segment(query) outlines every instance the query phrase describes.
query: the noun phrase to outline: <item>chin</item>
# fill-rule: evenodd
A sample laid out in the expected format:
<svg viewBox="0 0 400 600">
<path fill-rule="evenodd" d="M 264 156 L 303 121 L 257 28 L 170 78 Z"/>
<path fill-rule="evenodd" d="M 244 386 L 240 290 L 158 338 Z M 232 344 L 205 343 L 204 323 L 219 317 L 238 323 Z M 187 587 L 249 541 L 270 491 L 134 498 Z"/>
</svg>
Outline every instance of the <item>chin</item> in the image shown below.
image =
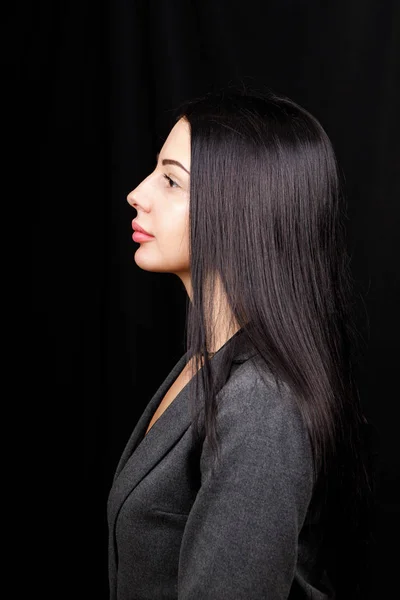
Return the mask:
<svg viewBox="0 0 400 600">
<path fill-rule="evenodd" d="M 136 252 L 134 257 L 136 265 L 143 270 L 151 272 L 171 272 L 158 262 L 153 260 L 149 260 L 145 258 L 140 256 L 139 248 Z"/>
</svg>

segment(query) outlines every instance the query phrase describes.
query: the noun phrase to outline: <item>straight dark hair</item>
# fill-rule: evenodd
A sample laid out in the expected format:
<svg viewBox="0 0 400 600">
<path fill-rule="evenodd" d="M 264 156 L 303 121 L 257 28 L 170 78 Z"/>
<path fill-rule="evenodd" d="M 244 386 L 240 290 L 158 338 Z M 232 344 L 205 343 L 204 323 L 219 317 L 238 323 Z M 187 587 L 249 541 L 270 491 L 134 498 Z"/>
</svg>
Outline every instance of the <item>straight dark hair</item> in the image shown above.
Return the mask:
<svg viewBox="0 0 400 600">
<path fill-rule="evenodd" d="M 189 124 L 191 136 L 191 159 L 189 237 L 192 298 L 188 298 L 185 334 L 187 351 L 193 358 L 196 371 L 204 364 L 192 390 L 191 406 L 195 407 L 200 383 L 204 394 L 204 406 L 197 408 L 194 432 L 198 439 L 205 435 L 218 456 L 217 395 L 229 374 L 229 360 L 223 364 L 217 378 L 213 377 L 208 349 L 213 347 L 212 312 L 215 307 L 218 284 L 222 285 L 232 316 L 232 324 L 238 325 L 279 387 L 282 381 L 292 390 L 309 433 L 313 454 L 314 480 L 313 509 L 325 523 L 325 533 L 321 549 L 326 558 L 328 575 L 334 583 L 338 600 L 363 598 L 362 582 L 367 565 L 374 500 L 372 467 L 366 431 L 367 424 L 355 379 L 360 355 L 360 341 L 354 313 L 355 295 L 345 232 L 346 207 L 336 157 L 328 135 L 315 117 L 293 101 L 268 89 L 258 90 L 230 87 L 211 92 L 181 104 L 175 113 L 176 119 L 185 118 Z M 202 407 L 203 419 L 198 418 Z"/>
</svg>

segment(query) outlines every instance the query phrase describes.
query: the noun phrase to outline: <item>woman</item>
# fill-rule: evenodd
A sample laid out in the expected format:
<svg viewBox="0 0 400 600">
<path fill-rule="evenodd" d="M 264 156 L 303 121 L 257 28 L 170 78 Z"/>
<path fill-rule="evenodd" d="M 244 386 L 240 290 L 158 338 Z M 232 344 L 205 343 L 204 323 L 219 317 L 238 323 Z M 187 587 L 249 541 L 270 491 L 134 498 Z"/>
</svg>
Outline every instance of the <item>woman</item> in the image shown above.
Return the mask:
<svg viewBox="0 0 400 600">
<path fill-rule="evenodd" d="M 116 472 L 108 503 L 110 599 L 115 600 L 169 599 L 190 600 L 328 599 L 361 598 L 362 570 L 366 555 L 371 498 L 371 485 L 364 432 L 365 424 L 354 377 L 357 340 L 351 308 L 353 304 L 349 259 L 346 253 L 338 170 L 331 143 L 318 121 L 293 101 L 270 92 L 252 92 L 228 89 L 196 98 L 181 106 L 175 123 L 159 153 L 155 170 L 126 197 L 136 212 L 133 239 L 140 244 L 135 254 L 136 265 L 147 271 L 176 273 L 187 291 L 186 351 L 146 407 L 123 453 Z"/>
</svg>

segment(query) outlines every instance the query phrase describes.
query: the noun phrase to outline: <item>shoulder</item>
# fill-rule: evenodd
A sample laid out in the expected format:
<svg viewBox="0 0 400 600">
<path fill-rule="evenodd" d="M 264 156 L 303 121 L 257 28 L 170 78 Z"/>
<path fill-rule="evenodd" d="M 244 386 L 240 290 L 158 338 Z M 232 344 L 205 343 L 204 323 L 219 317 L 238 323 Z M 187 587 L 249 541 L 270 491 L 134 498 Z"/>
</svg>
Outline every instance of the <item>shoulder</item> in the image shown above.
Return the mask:
<svg viewBox="0 0 400 600">
<path fill-rule="evenodd" d="M 261 373 L 254 360 L 247 360 L 236 368 L 217 396 L 216 428 L 219 450 L 217 458 L 208 437 L 205 437 L 201 454 L 200 467 L 203 484 L 210 485 L 212 480 L 224 481 L 233 479 L 236 488 L 243 495 L 248 493 L 248 486 L 262 495 L 271 494 L 270 501 L 279 503 L 286 502 L 299 509 L 299 522 L 303 521 L 313 490 L 313 469 L 311 445 L 308 432 L 295 399 L 285 384 L 277 385 L 267 372 Z"/>
<path fill-rule="evenodd" d="M 244 430 L 251 427 L 256 432 L 271 430 L 277 427 L 292 432 L 293 439 L 308 445 L 308 432 L 297 401 L 293 393 L 285 382 L 275 380 L 260 357 L 256 356 L 239 365 L 233 372 L 217 396 L 218 412 L 221 425 L 228 420 L 238 421 Z"/>
<path fill-rule="evenodd" d="M 217 395 L 217 405 L 216 428 L 223 452 L 241 447 L 241 455 L 252 455 L 252 460 L 265 460 L 271 464 L 272 457 L 275 467 L 280 462 L 281 468 L 307 476 L 308 481 L 312 482 L 312 453 L 308 430 L 295 397 L 286 384 L 282 382 L 276 382 L 258 356 L 243 362 L 233 370 L 231 375 Z"/>
</svg>

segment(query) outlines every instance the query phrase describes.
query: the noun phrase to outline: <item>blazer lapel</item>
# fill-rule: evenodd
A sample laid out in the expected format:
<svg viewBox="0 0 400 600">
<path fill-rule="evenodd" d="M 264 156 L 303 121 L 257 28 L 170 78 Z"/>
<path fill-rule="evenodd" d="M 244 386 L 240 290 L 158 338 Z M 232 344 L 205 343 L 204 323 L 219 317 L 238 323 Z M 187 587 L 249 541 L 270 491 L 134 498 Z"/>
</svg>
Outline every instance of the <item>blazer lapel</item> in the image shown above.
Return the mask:
<svg viewBox="0 0 400 600">
<path fill-rule="evenodd" d="M 189 396 L 190 386 L 195 385 L 195 378 L 199 376 L 199 370 L 179 393 L 174 400 L 154 424 L 147 435 L 143 435 L 161 399 L 182 370 L 187 362 L 188 353 L 184 353 L 150 401 L 136 425 L 132 434 L 124 450 L 118 465 L 109 497 L 108 506 L 108 512 L 109 526 L 113 529 L 118 512 L 125 499 L 149 472 L 163 458 L 182 436 L 192 423 L 192 416 L 189 403 Z M 243 330 L 239 330 L 210 360 L 211 369 L 217 372 L 228 346 L 232 348 L 233 354 L 232 363 L 242 363 L 255 354 L 248 342 L 237 335 Z M 198 394 L 203 395 L 202 389 L 200 384 Z M 233 347 L 228 343 L 234 340 Z M 198 406 L 202 405 L 202 398 Z"/>
<path fill-rule="evenodd" d="M 114 481 L 118 476 L 136 447 L 144 439 L 147 428 L 154 413 L 165 394 L 184 367 L 186 363 L 187 352 L 178 361 L 166 378 L 155 393 L 143 412 L 136 425 L 124 449 L 116 469 L 114 477 Z"/>
<path fill-rule="evenodd" d="M 109 527 L 113 531 L 119 510 L 126 498 L 140 482 L 169 451 L 177 442 L 191 424 L 192 417 L 188 400 L 188 392 L 189 386 L 193 385 L 196 374 L 178 394 L 174 400 L 166 409 L 150 429 L 148 434 L 144 435 L 151 418 L 163 396 L 186 364 L 186 352 L 174 367 L 149 403 L 139 420 L 130 438 L 119 463 L 109 495 L 107 508 Z"/>
</svg>

